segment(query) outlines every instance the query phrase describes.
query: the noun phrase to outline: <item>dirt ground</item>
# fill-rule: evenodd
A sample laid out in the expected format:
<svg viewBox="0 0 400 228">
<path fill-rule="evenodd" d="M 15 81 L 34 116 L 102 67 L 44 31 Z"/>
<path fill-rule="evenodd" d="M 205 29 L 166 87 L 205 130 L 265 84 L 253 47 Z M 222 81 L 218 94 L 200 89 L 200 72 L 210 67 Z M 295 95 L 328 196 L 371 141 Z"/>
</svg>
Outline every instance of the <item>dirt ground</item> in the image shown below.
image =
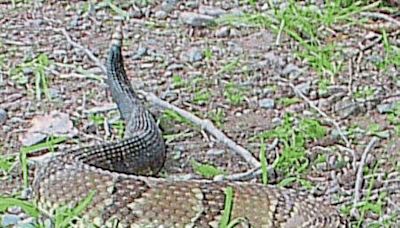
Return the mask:
<svg viewBox="0 0 400 228">
<path fill-rule="evenodd" d="M 326 130 L 325 136 L 319 140 L 308 139 L 305 144 L 306 158 L 310 163 L 305 172 L 288 173 L 277 168 L 269 174 L 269 184 L 277 184 L 292 176 L 311 183 L 309 187 L 297 181 L 291 182 L 287 187 L 303 190 L 324 198 L 336 206 L 357 225 L 379 227 L 397 227 L 400 210 L 400 137 L 400 51 L 400 14 L 392 10 L 395 6 L 375 7 L 369 11 L 388 16 L 391 27 L 386 27 L 388 19 L 360 14 L 350 17 L 367 20 L 365 24 L 334 24 L 330 27 L 321 27 L 322 42 L 334 44 L 342 50 L 333 58 L 339 70 L 332 75 L 316 67 L 314 62 L 298 55 L 305 47 L 286 33 L 280 33 L 264 27 L 220 23 L 198 26 L 196 21 L 184 18 L 185 13 L 197 13 L 214 19 L 229 14 L 254 14 L 267 11 L 265 4 L 259 1 L 254 4 L 238 1 L 145 1 L 115 4 L 122 13 L 97 0 L 90 4 L 83 1 L 13 1 L 0 1 L 0 155 L 17 155 L 25 143 L 29 144 L 29 130 L 37 120 L 53 111 L 66 114 L 72 126 L 66 140 L 56 146 L 58 151 L 120 139 L 117 115 L 101 70 L 83 51 L 71 45 L 60 30 L 65 29 L 71 39 L 89 50 L 104 64 L 115 22 L 123 16 L 129 16 L 124 25 L 125 44 L 123 49 L 127 73 L 134 89 L 154 93 L 163 100 L 205 119 L 209 119 L 230 138 L 248 150 L 258 159 L 261 145 L 257 135 L 280 125 L 289 112 L 295 120 L 294 125 L 301 119 L 307 118 L 319 120 Z M 168 143 L 168 158 L 161 176 L 181 176 L 202 178 L 193 172 L 192 161 L 214 165 L 230 175 L 251 170 L 252 166 L 205 131 L 165 114 L 163 110 L 147 103 L 160 122 Z M 377 62 L 386 60 L 384 31 L 398 55 L 383 68 Z M 272 164 L 285 147 L 269 138 L 266 143 L 275 145 L 267 153 L 267 164 Z M 42 64 L 47 92 L 37 87 Z M 48 58 L 48 63 L 28 65 L 41 54 Z M 354 197 L 359 197 L 357 206 L 353 210 Z M 364 176 L 357 175 L 361 163 Z M 366 147 L 372 140 L 376 143 L 370 148 Z M 249 181 L 261 181 L 257 175 Z M 47 153 L 48 148 L 34 153 Z M 300 90 L 305 97 L 295 94 Z M 319 0 L 314 6 L 322 7 Z M 361 185 L 357 191 L 357 181 Z M 96 117 L 102 120 L 100 125 Z"/>
</svg>

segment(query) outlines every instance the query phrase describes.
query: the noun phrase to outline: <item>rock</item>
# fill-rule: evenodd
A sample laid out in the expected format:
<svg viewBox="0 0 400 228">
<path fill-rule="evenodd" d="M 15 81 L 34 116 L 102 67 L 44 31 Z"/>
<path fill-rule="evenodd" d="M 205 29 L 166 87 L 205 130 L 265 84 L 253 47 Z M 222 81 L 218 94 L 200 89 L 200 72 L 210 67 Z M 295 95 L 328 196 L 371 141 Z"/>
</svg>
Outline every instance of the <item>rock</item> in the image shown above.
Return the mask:
<svg viewBox="0 0 400 228">
<path fill-rule="evenodd" d="M 139 47 L 137 51 L 132 57 L 133 60 L 137 60 L 141 59 L 141 57 L 145 55 L 146 54 L 147 54 L 148 49 L 145 47 Z"/>
<path fill-rule="evenodd" d="M 217 37 L 221 37 L 220 38 L 229 36 L 229 31 L 230 31 L 229 27 L 224 26 L 224 27 L 219 28 L 215 33 L 216 38 Z"/>
<path fill-rule="evenodd" d="M 296 89 L 300 91 L 302 94 L 307 95 L 309 94 L 310 90 L 310 83 L 308 82 L 304 82 L 306 83 L 302 83 L 296 86 Z"/>
<path fill-rule="evenodd" d="M 34 117 L 31 121 L 32 125 L 20 139 L 21 143 L 25 146 L 30 146 L 35 144 L 43 140 L 50 135 L 55 136 L 61 135 L 66 136 L 73 137 L 78 133 L 77 129 L 73 127 L 73 123 L 68 114 L 56 111 L 52 111 L 49 115 L 42 116 L 38 116 Z"/>
<path fill-rule="evenodd" d="M 5 214 L 2 219 L 1 227 L 5 227 L 14 226 L 20 222 L 21 220 L 21 218 L 19 216 L 11 214 Z"/>
<path fill-rule="evenodd" d="M 218 17 L 224 14 L 226 14 L 226 11 L 220 8 L 215 7 L 211 6 L 209 6 L 201 5 L 199 8 L 199 13 L 202 14 L 215 17 Z"/>
<path fill-rule="evenodd" d="M 284 63 L 283 59 L 279 56 L 275 55 L 273 52 L 269 52 L 264 55 L 265 61 L 265 65 L 267 66 L 271 66 L 275 68 L 280 68 Z"/>
<path fill-rule="evenodd" d="M 159 19 L 164 19 L 169 15 L 164 11 L 160 10 L 160 11 L 155 12 L 155 17 Z"/>
<path fill-rule="evenodd" d="M 167 67 L 168 72 L 169 71 L 177 70 L 181 70 L 185 67 L 184 66 L 183 64 L 179 64 L 173 63 Z"/>
<path fill-rule="evenodd" d="M 352 101 L 348 98 L 344 98 L 343 100 L 339 101 L 335 104 L 335 110 L 338 115 L 343 119 L 348 117 L 351 115 L 359 114 L 357 113 L 360 112 L 360 105 L 357 103 Z"/>
<path fill-rule="evenodd" d="M 3 109 L 0 108 L 0 125 L 3 125 L 7 119 L 7 112 Z"/>
<path fill-rule="evenodd" d="M 178 1 L 179 0 L 164 0 L 161 5 L 161 10 L 165 12 L 167 14 L 174 10 L 176 5 Z"/>
<path fill-rule="evenodd" d="M 34 228 L 38 227 L 37 224 L 37 220 L 36 222 L 35 218 L 30 217 L 23 220 L 17 224 L 16 228 Z M 43 223 L 44 227 L 52 227 L 52 224 L 49 218 L 42 220 L 42 225 Z"/>
<path fill-rule="evenodd" d="M 216 156 L 220 156 L 224 154 L 225 152 L 224 150 L 218 149 L 211 149 L 206 152 L 207 155 Z"/>
<path fill-rule="evenodd" d="M 233 37 L 240 37 L 241 34 L 239 30 L 234 28 L 230 29 L 230 36 Z"/>
<path fill-rule="evenodd" d="M 61 97 L 60 95 L 60 91 L 57 89 L 53 88 L 49 88 L 49 95 L 51 99 L 57 99 Z"/>
<path fill-rule="evenodd" d="M 272 99 L 267 98 L 263 99 L 259 101 L 259 105 L 261 108 L 268 109 L 273 109 L 275 107 L 275 103 L 273 99 Z"/>
<path fill-rule="evenodd" d="M 185 4 L 186 7 L 191 8 L 193 9 L 198 7 L 199 4 L 198 1 L 187 1 Z"/>
<path fill-rule="evenodd" d="M 393 111 L 396 105 L 396 103 L 394 102 L 392 103 L 390 103 L 377 105 L 378 112 L 382 114 L 388 113 Z M 1 124 L 1 120 L 0 122 Z"/>
<path fill-rule="evenodd" d="M 283 120 L 281 118 L 277 117 L 276 117 L 272 119 L 271 122 L 274 128 L 275 127 L 276 127 L 282 124 L 283 122 Z"/>
<path fill-rule="evenodd" d="M 188 12 L 184 12 L 180 14 L 180 21 L 181 21 L 186 24 L 195 27 L 202 27 L 213 24 L 214 22 L 214 18 L 210 16 L 206 15 L 199 14 L 195 13 Z"/>
<path fill-rule="evenodd" d="M 282 73 L 281 71 L 282 76 L 287 76 L 285 77 L 289 76 L 291 78 L 296 78 L 301 75 L 301 69 L 297 66 L 291 63 L 289 63 L 282 71 Z"/>
<path fill-rule="evenodd" d="M 192 63 L 201 61 L 203 58 L 204 57 L 202 51 L 198 48 L 195 47 L 190 49 L 186 52 L 185 52 L 181 55 L 181 59 L 186 62 L 192 62 Z"/>
</svg>

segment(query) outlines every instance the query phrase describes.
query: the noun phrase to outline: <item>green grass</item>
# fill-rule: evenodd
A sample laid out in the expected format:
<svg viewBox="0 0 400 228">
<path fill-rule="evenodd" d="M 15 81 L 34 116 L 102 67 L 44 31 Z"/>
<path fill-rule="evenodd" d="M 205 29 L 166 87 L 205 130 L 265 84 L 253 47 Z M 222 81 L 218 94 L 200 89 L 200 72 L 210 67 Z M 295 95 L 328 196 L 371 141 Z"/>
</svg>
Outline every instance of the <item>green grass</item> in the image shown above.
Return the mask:
<svg viewBox="0 0 400 228">
<path fill-rule="evenodd" d="M 176 88 L 181 88 L 187 85 L 187 83 L 181 76 L 177 75 L 173 75 L 171 80 L 172 82 L 172 84 L 173 88 L 178 89 Z"/>
<path fill-rule="evenodd" d="M 372 99 L 374 94 L 376 90 L 376 89 L 371 87 L 367 85 L 364 85 L 366 86 L 357 89 L 354 93 L 354 97 L 360 99 Z"/>
<path fill-rule="evenodd" d="M 67 206 L 62 206 L 56 209 L 54 215 L 51 216 L 55 228 L 64 228 L 71 227 L 73 221 L 80 219 L 80 216 L 83 212 L 91 203 L 95 194 L 95 191 L 91 191 L 82 201 L 78 203 L 75 207 L 71 208 Z M 6 212 L 8 208 L 13 207 L 18 207 L 22 209 L 25 213 L 32 217 L 36 219 L 47 213 L 42 211 L 37 207 L 35 203 L 30 202 L 26 200 L 22 200 L 15 197 L 4 197 L 0 196 L 0 214 Z M 49 226 L 40 221 L 35 223 L 33 227 L 47 227 Z"/>
<path fill-rule="evenodd" d="M 238 106 L 242 104 L 244 102 L 245 98 L 244 89 L 243 89 L 239 86 L 236 84 L 232 82 L 230 82 L 226 85 L 225 86 L 223 94 L 225 98 L 226 99 L 227 99 L 230 104 L 234 106 Z"/>
<path fill-rule="evenodd" d="M 400 102 L 396 102 L 393 109 L 388 113 L 386 117 L 389 124 L 393 125 L 394 127 L 394 131 L 397 136 L 400 137 Z"/>
<path fill-rule="evenodd" d="M 218 108 L 213 110 L 207 115 L 211 118 L 211 119 L 214 124 L 219 128 L 222 128 L 224 123 L 226 114 L 224 110 L 220 108 Z"/>
<path fill-rule="evenodd" d="M 46 149 L 47 149 L 51 152 L 54 152 L 55 148 L 55 145 L 65 141 L 68 138 L 63 136 L 59 137 L 49 136 L 51 137 L 46 138 L 46 141 L 41 143 L 26 147 L 22 147 L 19 156 L 19 161 L 21 165 L 23 176 L 24 186 L 25 188 L 29 187 L 28 172 L 28 161 L 27 154 Z"/>
<path fill-rule="evenodd" d="M 125 124 L 123 120 L 117 120 L 111 124 L 111 128 L 116 130 L 116 134 L 118 139 L 122 139 L 124 135 L 125 128 Z M 98 127 L 102 127 L 106 124 L 109 124 L 104 122 L 108 119 L 102 114 L 90 114 L 89 117 L 90 121 L 93 122 L 94 125 Z"/>
<path fill-rule="evenodd" d="M 366 184 L 368 187 L 367 192 L 360 200 L 357 204 L 356 207 L 360 213 L 360 216 L 358 220 L 353 222 L 353 227 L 357 227 L 357 228 L 365 226 L 365 219 L 368 214 L 372 214 L 381 217 L 384 215 L 385 199 L 387 197 L 386 192 L 380 192 L 377 199 L 372 199 L 372 191 L 374 187 L 377 178 L 372 174 L 376 174 L 381 163 L 376 163 L 372 168 L 367 167 L 369 166 L 364 167 L 364 177 L 368 175 L 372 177 L 367 180 Z M 390 227 L 395 222 L 399 215 L 394 214 L 384 220 L 371 223 L 373 224 L 368 224 L 368 227 Z M 342 213 L 349 215 L 353 205 L 343 206 L 341 209 Z"/>
<path fill-rule="evenodd" d="M 35 218 L 39 217 L 40 213 L 40 211 L 36 208 L 34 204 L 26 201 L 27 200 L 23 200 L 16 198 L 8 197 L 4 197 L 0 196 L 0 213 L 5 213 L 9 207 L 18 207 L 20 208 L 26 213 L 30 216 L 34 217 Z"/>
<path fill-rule="evenodd" d="M 15 156 L 7 156 L 4 155 L 0 156 L 0 170 L 1 170 L 6 173 L 6 174 L 10 172 L 12 167 L 15 162 L 16 159 Z"/>
<path fill-rule="evenodd" d="M 275 32 L 279 36 L 284 32 L 301 45 L 302 49 L 295 54 L 300 58 L 307 61 L 319 74 L 323 78 L 333 78 L 337 75 L 342 72 L 343 65 L 342 60 L 342 49 L 327 39 L 330 35 L 323 32 L 325 27 L 331 27 L 332 25 L 345 24 L 349 26 L 365 23 L 367 19 L 364 17 L 355 18 L 359 13 L 375 9 L 380 5 L 379 1 L 368 5 L 366 1 L 333 0 L 326 2 L 325 7 L 320 9 L 311 4 L 302 6 L 296 1 L 291 0 L 286 8 L 282 9 L 274 8 L 273 13 L 271 14 L 255 12 L 256 13 L 246 13 L 239 15 L 226 15 L 217 20 L 218 24 L 222 25 L 255 27 L 266 28 Z"/>
<path fill-rule="evenodd" d="M 11 75 L 11 79 L 17 83 L 21 85 L 25 85 L 29 83 L 29 78 L 25 75 L 24 70 L 32 70 L 35 77 L 35 96 L 37 100 L 41 100 L 43 93 L 49 100 L 51 99 L 48 88 L 49 88 L 49 82 L 47 78 L 46 69 L 53 63 L 48 58 L 47 54 L 40 54 L 35 58 L 24 63 L 18 65 L 14 68 L 10 70 L 9 74 Z"/>
<path fill-rule="evenodd" d="M 228 228 L 231 218 L 231 214 L 233 206 L 234 192 L 233 188 L 231 187 L 226 187 L 224 193 L 225 191 L 225 196 L 224 209 L 222 217 L 220 221 L 219 226 L 221 228 Z"/>
<path fill-rule="evenodd" d="M 95 191 L 91 191 L 76 207 L 72 208 L 65 206 L 64 206 L 57 208 L 54 217 L 55 228 L 64 228 L 71 227 L 71 222 L 74 220 L 78 219 L 82 212 L 89 206 L 93 199 L 95 195 Z"/>
<path fill-rule="evenodd" d="M 299 103 L 301 100 L 299 98 L 295 97 L 290 98 L 288 97 L 283 97 L 279 99 L 278 99 L 277 103 L 285 107 L 287 107 L 294 104 Z"/>
<path fill-rule="evenodd" d="M 239 58 L 235 58 L 237 59 L 231 60 L 223 66 L 221 70 L 220 69 L 220 73 L 231 73 L 235 70 L 240 66 Z"/>
<path fill-rule="evenodd" d="M 209 164 L 203 164 L 198 162 L 194 160 L 191 161 L 191 162 L 194 172 L 206 178 L 210 178 L 214 177 L 218 175 L 226 174 L 226 172 L 217 167 L 214 166 Z"/>
<path fill-rule="evenodd" d="M 207 89 L 201 89 L 203 90 L 196 91 L 194 94 L 193 99 L 193 103 L 197 104 L 198 105 L 204 105 L 208 103 L 210 101 L 211 97 L 211 92 Z"/>
<path fill-rule="evenodd" d="M 176 122 L 181 124 L 190 125 L 192 123 L 185 118 L 180 115 L 176 112 L 172 110 L 167 109 L 167 111 L 166 109 L 160 118 L 160 121 L 166 121 L 170 122 L 171 121 Z"/>
<path fill-rule="evenodd" d="M 294 183 L 298 183 L 308 188 L 311 188 L 311 183 L 303 178 L 302 175 L 310 168 L 310 162 L 306 155 L 306 143 L 315 140 L 323 138 L 326 134 L 326 130 L 316 119 L 302 118 L 299 119 L 290 114 L 286 114 L 281 125 L 272 130 L 263 132 L 257 136 L 262 142 L 271 139 L 278 138 L 282 147 L 282 152 L 280 153 L 272 164 L 272 166 L 284 174 L 284 179 L 277 185 L 282 186 L 288 186 Z"/>
<path fill-rule="evenodd" d="M 213 52 L 210 48 L 206 48 L 203 52 L 204 57 L 206 61 L 210 61 L 211 60 L 213 56 Z"/>
<path fill-rule="evenodd" d="M 268 174 L 267 165 L 266 150 L 266 146 L 264 142 L 262 141 L 261 140 L 260 148 L 259 159 L 261 164 L 262 176 L 262 183 L 265 185 L 269 184 L 268 183 Z"/>
<path fill-rule="evenodd" d="M 389 38 L 386 31 L 384 29 L 382 32 L 382 40 L 384 48 L 385 53 L 384 54 L 383 60 L 377 63 L 377 67 L 383 70 L 387 70 L 389 66 L 391 66 L 392 65 L 396 67 L 400 67 L 400 48 L 394 45 L 389 42 Z"/>
</svg>

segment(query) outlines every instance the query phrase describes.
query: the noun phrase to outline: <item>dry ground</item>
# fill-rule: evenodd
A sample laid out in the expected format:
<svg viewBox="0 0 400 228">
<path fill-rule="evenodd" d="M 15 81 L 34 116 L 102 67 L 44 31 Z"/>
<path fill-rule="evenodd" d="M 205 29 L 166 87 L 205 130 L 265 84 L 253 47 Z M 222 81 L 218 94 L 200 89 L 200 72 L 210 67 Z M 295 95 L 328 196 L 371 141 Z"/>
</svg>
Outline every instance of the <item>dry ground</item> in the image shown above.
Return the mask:
<svg viewBox="0 0 400 228">
<path fill-rule="evenodd" d="M 77 132 L 57 146 L 57 151 L 115 140 L 119 137 L 117 112 L 108 108 L 113 104 L 101 70 L 83 51 L 73 47 L 58 29 L 65 29 L 73 40 L 87 48 L 104 63 L 115 19 L 130 15 L 124 26 L 125 39 L 124 56 L 128 74 L 134 88 L 151 92 L 163 99 L 202 118 L 209 119 L 229 137 L 250 151 L 258 160 L 260 148 L 259 134 L 283 125 L 288 126 L 285 132 L 264 140 L 271 145 L 276 137 L 280 139 L 267 154 L 267 164 L 272 164 L 285 149 L 284 142 L 293 143 L 291 137 L 298 133 L 305 143 L 293 149 L 300 150 L 300 158 L 294 155 L 278 165 L 269 174 L 270 184 L 287 183 L 287 187 L 306 190 L 325 198 L 337 206 L 354 221 L 354 225 L 395 227 L 399 219 L 400 123 L 400 51 L 400 16 L 395 6 L 384 3 L 363 2 L 358 5 L 360 12 L 346 15 L 351 20 L 337 21 L 328 25 L 321 22 L 318 28 L 318 42 L 305 31 L 294 30 L 302 39 L 297 39 L 279 26 L 290 26 L 279 23 L 269 27 L 259 20 L 227 19 L 225 15 L 257 16 L 270 11 L 267 4 L 260 1 L 215 1 L 183 1 L 175 4 L 171 1 L 115 4 L 118 10 L 98 1 L 91 4 L 81 1 L 13 1 L 1 1 L 0 6 L 0 108 L 6 112 L 7 118 L 1 122 L 0 135 L 1 155 L 18 154 L 35 117 L 43 116 L 55 110 L 67 114 Z M 163 127 L 168 144 L 168 160 L 161 176 L 166 176 L 193 173 L 192 160 L 213 165 L 231 174 L 247 171 L 252 167 L 204 131 L 149 104 Z M 221 14 L 217 23 L 199 27 L 191 25 L 181 16 L 184 12 L 199 12 L 203 14 Z M 326 133 L 316 140 L 300 129 L 303 120 L 318 120 Z M 43 64 L 45 82 L 37 87 L 41 64 L 28 65 L 42 53 L 51 61 Z M 334 46 L 335 51 L 308 51 L 306 44 L 317 42 L 321 47 Z M 375 136 L 377 142 L 365 152 L 367 146 Z M 364 176 L 356 177 L 361 163 Z M 300 90 L 309 100 L 295 94 L 295 90 Z M 317 9 L 325 9 L 322 3 L 313 3 Z M 359 194 L 359 198 L 353 211 L 354 196 Z M 329 117 L 322 116 L 313 105 Z M 311 18 L 297 16 L 299 21 Z M 286 2 L 277 5 L 284 9 Z M 340 126 L 340 133 L 332 122 Z M 256 177 L 251 181 L 260 181 L 260 177 Z M 209 11 L 204 11 L 204 6 L 209 6 Z M 304 165 L 304 170 L 299 171 L 299 167 Z M 361 184 L 357 191 L 356 182 Z M 105 108 L 103 112 L 95 111 Z"/>
</svg>

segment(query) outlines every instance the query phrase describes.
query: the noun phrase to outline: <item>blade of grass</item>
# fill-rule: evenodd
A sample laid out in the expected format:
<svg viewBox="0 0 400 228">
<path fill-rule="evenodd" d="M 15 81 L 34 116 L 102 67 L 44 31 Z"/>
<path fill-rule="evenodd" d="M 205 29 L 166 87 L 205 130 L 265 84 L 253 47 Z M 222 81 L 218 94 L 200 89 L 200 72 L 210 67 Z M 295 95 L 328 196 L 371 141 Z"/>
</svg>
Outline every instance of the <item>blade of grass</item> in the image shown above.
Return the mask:
<svg viewBox="0 0 400 228">
<path fill-rule="evenodd" d="M 219 227 L 222 228 L 228 228 L 228 225 L 230 221 L 232 209 L 233 207 L 233 197 L 234 193 L 233 188 L 229 186 L 229 187 L 226 188 L 224 192 L 225 192 L 225 199 L 224 210 L 223 215 L 220 221 Z"/>
<path fill-rule="evenodd" d="M 268 171 L 267 167 L 266 152 L 266 146 L 263 140 L 261 138 L 260 152 L 259 156 L 261 165 L 262 177 L 262 183 L 265 185 L 269 184 L 268 183 Z"/>
<path fill-rule="evenodd" d="M 14 198 L 6 197 L 1 197 L 0 195 L 0 212 L 5 212 L 6 209 L 10 207 L 14 207 L 16 206 L 21 208 L 29 215 L 36 218 L 37 217 L 40 215 L 39 211 L 33 204 L 26 201 Z"/>
</svg>

